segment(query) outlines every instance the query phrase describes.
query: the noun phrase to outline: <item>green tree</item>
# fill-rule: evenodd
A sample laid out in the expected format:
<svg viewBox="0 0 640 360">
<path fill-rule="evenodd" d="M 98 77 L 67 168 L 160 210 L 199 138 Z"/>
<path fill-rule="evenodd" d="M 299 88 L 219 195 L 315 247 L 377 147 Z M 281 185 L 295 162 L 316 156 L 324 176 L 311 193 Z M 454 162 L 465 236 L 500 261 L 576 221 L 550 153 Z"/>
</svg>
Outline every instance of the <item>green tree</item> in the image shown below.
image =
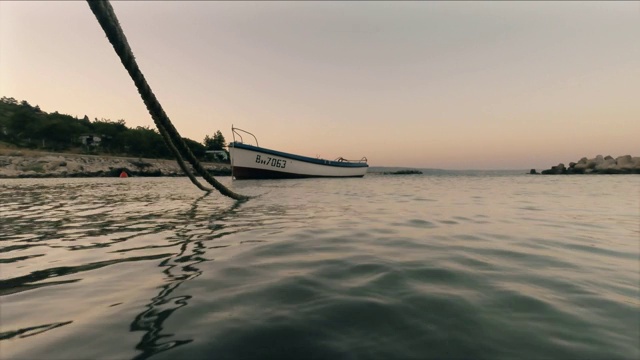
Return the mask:
<svg viewBox="0 0 640 360">
<path fill-rule="evenodd" d="M 110 153 L 118 153 L 125 152 L 126 138 L 124 135 L 127 131 L 132 131 L 135 129 L 128 129 L 125 124 L 124 120 L 113 121 L 106 119 L 97 120 L 97 118 L 95 121 L 90 123 L 89 130 L 87 131 L 102 138 L 100 145 L 102 149 Z M 86 117 L 78 121 L 85 123 L 85 118 L 87 122 L 89 117 L 85 116 Z"/>
<path fill-rule="evenodd" d="M 14 144 L 20 147 L 27 147 L 34 148 L 39 147 L 56 150 L 63 150 L 73 147 L 82 145 L 81 135 L 91 135 L 100 137 L 101 141 L 87 148 L 92 151 L 153 158 L 171 158 L 172 155 L 157 130 L 145 127 L 128 128 L 123 120 L 112 121 L 108 119 L 103 119 L 91 121 L 87 115 L 79 118 L 57 112 L 49 113 L 42 112 L 38 106 L 33 106 L 27 102 L 4 96 L 0 98 L 0 139 Z M 196 157 L 202 159 L 205 155 L 205 146 L 201 143 L 185 138 L 187 144 Z M 210 144 L 217 149 L 221 148 L 226 144 L 222 135 L 219 131 L 211 138 L 207 137 Z"/>
<path fill-rule="evenodd" d="M 6 104 L 15 105 L 19 104 L 18 103 L 16 99 L 12 97 L 10 98 L 3 96 L 0 100 L 2 102 Z"/>
<path fill-rule="evenodd" d="M 220 130 L 219 130 L 212 136 L 214 137 L 205 136 L 204 143 L 207 150 L 223 150 L 226 146 L 226 141 Z"/>
<path fill-rule="evenodd" d="M 206 149 L 204 145 L 196 141 L 187 138 L 183 138 L 185 142 L 189 148 L 196 158 L 200 159 L 204 159 Z"/>
<path fill-rule="evenodd" d="M 29 144 L 32 138 L 38 137 L 41 132 L 43 121 L 38 116 L 28 109 L 24 108 L 20 108 L 12 114 L 9 119 L 7 128 L 10 136 L 17 145 L 26 139 Z"/>
<path fill-rule="evenodd" d="M 151 128 L 138 126 L 134 129 L 129 129 L 120 135 L 122 139 L 126 153 L 136 156 L 154 158 L 167 158 L 171 155 L 162 138 L 156 130 Z"/>
<path fill-rule="evenodd" d="M 212 138 L 208 136 L 210 135 L 205 135 L 205 137 L 203 143 L 205 147 L 205 149 L 209 150 L 212 145 Z"/>
</svg>

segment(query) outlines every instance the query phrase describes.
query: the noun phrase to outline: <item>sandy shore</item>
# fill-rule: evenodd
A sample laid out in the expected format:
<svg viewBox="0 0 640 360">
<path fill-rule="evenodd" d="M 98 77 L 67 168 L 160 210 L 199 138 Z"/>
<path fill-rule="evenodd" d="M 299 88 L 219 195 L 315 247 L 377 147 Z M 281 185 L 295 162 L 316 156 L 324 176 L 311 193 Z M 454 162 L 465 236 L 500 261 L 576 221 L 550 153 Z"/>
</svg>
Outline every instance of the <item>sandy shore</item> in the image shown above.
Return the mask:
<svg viewBox="0 0 640 360">
<path fill-rule="evenodd" d="M 51 153 L 23 150 L 5 150 L 0 153 L 0 178 L 29 178 L 52 177 L 104 177 L 117 176 L 124 170 L 131 176 L 185 176 L 175 160 L 120 157 L 63 153 Z M 230 175 L 230 164 L 202 162 L 202 166 L 214 175 Z"/>
</svg>

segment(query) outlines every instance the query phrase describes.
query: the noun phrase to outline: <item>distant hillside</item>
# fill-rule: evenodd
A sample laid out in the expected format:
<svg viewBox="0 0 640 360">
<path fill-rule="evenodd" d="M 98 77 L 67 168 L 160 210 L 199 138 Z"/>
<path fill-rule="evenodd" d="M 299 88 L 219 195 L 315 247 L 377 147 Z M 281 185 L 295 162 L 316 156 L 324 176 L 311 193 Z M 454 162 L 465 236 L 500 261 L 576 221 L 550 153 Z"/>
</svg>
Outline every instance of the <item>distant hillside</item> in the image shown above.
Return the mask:
<svg viewBox="0 0 640 360">
<path fill-rule="evenodd" d="M 90 121 L 86 114 L 82 119 L 57 112 L 49 113 L 41 110 L 37 105 L 33 106 L 26 101 L 18 101 L 14 98 L 2 97 L 0 101 L 0 141 L 10 144 L 18 148 L 24 148 L 58 152 L 69 152 L 93 154 L 102 154 L 151 158 L 173 158 L 157 130 L 149 127 L 128 128 L 122 119 L 115 121 L 104 119 Z M 185 141 L 195 156 L 200 159 L 205 158 L 207 147 L 199 142 L 185 138 Z M 205 140 L 212 140 L 206 135 Z M 219 139 L 224 145 L 224 138 Z"/>
</svg>

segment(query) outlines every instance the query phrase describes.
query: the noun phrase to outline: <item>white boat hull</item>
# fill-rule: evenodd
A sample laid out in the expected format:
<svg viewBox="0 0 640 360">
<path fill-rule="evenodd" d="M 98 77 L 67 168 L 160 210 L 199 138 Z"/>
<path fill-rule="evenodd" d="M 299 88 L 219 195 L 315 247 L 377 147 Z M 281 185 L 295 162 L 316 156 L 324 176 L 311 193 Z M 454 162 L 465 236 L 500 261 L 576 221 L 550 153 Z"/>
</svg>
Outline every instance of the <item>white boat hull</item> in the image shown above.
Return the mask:
<svg viewBox="0 0 640 360">
<path fill-rule="evenodd" d="M 234 142 L 229 145 L 229 149 L 231 160 L 232 174 L 237 180 L 248 179 L 268 179 L 291 178 L 328 177 L 362 177 L 367 173 L 368 165 L 364 162 L 352 162 L 317 159 L 301 156 Z"/>
</svg>

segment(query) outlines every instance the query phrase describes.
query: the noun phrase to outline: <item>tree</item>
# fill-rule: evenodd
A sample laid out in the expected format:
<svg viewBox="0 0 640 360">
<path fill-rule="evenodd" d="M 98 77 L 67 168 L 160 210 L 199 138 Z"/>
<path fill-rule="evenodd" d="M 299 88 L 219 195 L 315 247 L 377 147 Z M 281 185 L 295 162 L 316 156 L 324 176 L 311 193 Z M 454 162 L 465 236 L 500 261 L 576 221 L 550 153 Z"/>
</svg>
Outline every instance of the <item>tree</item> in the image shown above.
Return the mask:
<svg viewBox="0 0 640 360">
<path fill-rule="evenodd" d="M 206 149 L 204 145 L 196 141 L 187 138 L 183 138 L 186 144 L 197 159 L 204 159 Z"/>
<path fill-rule="evenodd" d="M 12 97 L 10 98 L 3 96 L 0 100 L 2 102 L 6 104 L 17 105 L 18 103 L 16 99 Z"/>
<path fill-rule="evenodd" d="M 223 150 L 226 146 L 226 141 L 220 130 L 219 130 L 212 136 L 214 137 L 205 136 L 204 143 L 205 146 L 207 150 Z"/>
<path fill-rule="evenodd" d="M 203 143 L 204 144 L 206 149 L 209 150 L 209 149 L 212 145 L 212 138 L 207 135 L 206 134 Z"/>
<path fill-rule="evenodd" d="M 9 134 L 14 141 L 19 142 L 22 140 L 34 138 L 34 135 L 40 133 L 42 122 L 38 116 L 29 110 L 23 108 L 16 111 L 9 117 L 8 126 L 7 126 Z"/>
</svg>

